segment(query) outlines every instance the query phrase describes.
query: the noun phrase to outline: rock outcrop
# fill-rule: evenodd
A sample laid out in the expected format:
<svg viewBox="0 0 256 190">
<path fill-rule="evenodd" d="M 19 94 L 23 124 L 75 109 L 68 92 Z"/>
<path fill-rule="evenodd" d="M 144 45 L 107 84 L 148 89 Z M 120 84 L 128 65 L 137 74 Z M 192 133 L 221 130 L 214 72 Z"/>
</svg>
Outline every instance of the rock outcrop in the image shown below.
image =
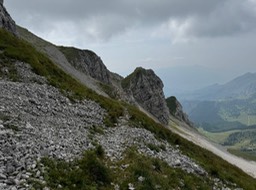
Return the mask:
<svg viewBox="0 0 256 190">
<path fill-rule="evenodd" d="M 3 5 L 3 0 L 0 0 L 0 28 L 3 28 L 8 31 L 16 35 L 17 34 L 16 29 L 16 25 L 14 21 L 9 14 Z"/>
<path fill-rule="evenodd" d="M 186 123 L 190 126 L 193 126 L 193 123 L 189 120 L 188 116 L 183 110 L 182 106 L 178 100 L 177 101 L 176 97 L 172 96 L 166 99 L 167 105 L 169 109 L 171 115 L 172 115 L 177 119 Z"/>
<path fill-rule="evenodd" d="M 110 83 L 110 73 L 104 64 L 99 56 L 93 52 L 89 50 L 81 50 L 71 47 L 59 47 L 59 48 L 64 54 L 70 63 L 78 70 L 103 83 L 108 84 Z"/>
<path fill-rule="evenodd" d="M 170 114 L 166 103 L 163 91 L 163 84 L 160 78 L 155 74 L 153 70 L 148 70 L 141 68 L 136 68 L 136 70 L 122 81 L 122 85 L 126 92 L 132 96 L 136 102 L 137 103 L 143 108 L 150 113 L 155 117 L 163 124 L 167 125 L 168 123 Z"/>
<path fill-rule="evenodd" d="M 144 129 L 127 127 L 128 121 L 124 118 L 118 123 L 118 127 L 112 128 L 105 127 L 103 122 L 106 112 L 96 103 L 90 100 L 72 102 L 62 94 L 54 87 L 49 85 L 46 78 L 33 73 L 30 65 L 19 61 L 12 62 L 17 72 L 19 82 L 11 82 L 8 77 L 0 78 L 0 150 L 0 189 L 12 190 L 13 189 L 31 189 L 30 179 L 36 180 L 41 183 L 45 183 L 43 176 L 44 170 L 44 166 L 39 164 L 42 157 L 50 157 L 69 161 L 80 157 L 84 150 L 93 149 L 93 142 L 97 141 L 100 145 L 104 147 L 106 154 L 110 160 L 121 160 L 123 154 L 127 148 L 136 146 L 139 152 L 148 156 L 165 160 L 169 166 L 182 169 L 188 173 L 192 173 L 198 175 L 207 175 L 207 172 L 188 157 L 182 154 L 178 148 L 171 145 L 166 141 L 162 141 L 155 138 L 154 134 Z M 158 151 L 154 151 L 149 148 L 147 144 L 153 144 L 157 146 L 165 145 L 165 149 Z M 95 133 L 94 126 L 102 129 L 104 135 L 100 133 Z"/>
</svg>

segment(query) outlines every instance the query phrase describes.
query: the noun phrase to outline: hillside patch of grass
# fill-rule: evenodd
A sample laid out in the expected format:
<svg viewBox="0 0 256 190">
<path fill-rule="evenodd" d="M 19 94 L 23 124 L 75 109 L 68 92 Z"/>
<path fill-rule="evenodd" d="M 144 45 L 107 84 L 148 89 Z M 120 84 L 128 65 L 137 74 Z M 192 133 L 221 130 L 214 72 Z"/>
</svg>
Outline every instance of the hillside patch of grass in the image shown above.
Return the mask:
<svg viewBox="0 0 256 190">
<path fill-rule="evenodd" d="M 141 75 L 146 73 L 146 70 L 140 67 L 139 67 L 135 69 L 135 71 L 126 77 L 121 81 L 121 86 L 122 84 L 123 89 L 128 89 L 130 87 L 130 83 L 132 78 L 137 78 Z"/>
<path fill-rule="evenodd" d="M 113 126 L 117 122 L 117 118 L 123 115 L 123 108 L 120 103 L 109 98 L 106 98 L 102 96 L 97 94 L 97 93 L 81 84 L 80 82 L 73 78 L 58 67 L 45 55 L 39 52 L 31 45 L 25 41 L 17 38 L 11 34 L 3 30 L 0 30 L 0 48 L 3 52 L 2 51 L 2 56 L 6 59 L 13 59 L 22 61 L 30 64 L 34 72 L 39 75 L 46 77 L 49 83 L 50 84 L 61 90 L 61 92 L 72 100 L 81 100 L 87 98 L 93 100 L 98 103 L 107 110 L 108 114 L 105 118 L 105 124 L 108 126 Z"/>
<path fill-rule="evenodd" d="M 104 156 L 97 154 L 100 151 L 94 150 L 90 150 L 85 152 L 81 159 L 76 160 L 72 162 L 66 162 L 62 160 L 56 160 L 48 158 L 42 159 L 42 163 L 46 168 L 46 172 L 44 173 L 44 177 L 47 183 L 47 186 L 53 189 L 78 190 L 86 189 L 91 190 L 97 189 L 100 190 L 106 190 L 111 189 L 111 181 L 113 181 L 111 171 L 106 165 L 103 160 Z"/>
<path fill-rule="evenodd" d="M 45 185 L 32 182 L 34 188 L 41 189 L 46 186 L 52 189 L 79 190 L 85 189 L 92 190 L 105 190 L 114 189 L 114 185 L 118 185 L 120 189 L 125 190 L 130 186 L 132 186 L 138 190 L 155 190 L 160 189 L 164 190 L 173 189 L 186 189 L 190 190 L 195 189 L 210 190 L 213 184 L 205 177 L 200 177 L 193 174 L 189 174 L 180 169 L 171 168 L 168 164 L 158 159 L 146 157 L 138 153 L 134 147 L 131 148 L 126 151 L 122 160 L 115 162 L 110 161 L 108 158 L 104 157 L 104 153 L 101 146 L 98 146 L 98 148 L 94 150 L 87 150 L 81 158 L 69 163 L 62 160 L 57 160 L 45 158 L 41 161 L 45 168 L 44 177 L 46 181 Z"/>
<path fill-rule="evenodd" d="M 232 154 L 236 155 L 237 156 L 245 159 L 249 161 L 256 161 L 256 151 L 243 151 L 239 149 L 229 148 L 228 151 L 229 152 Z"/>
<path fill-rule="evenodd" d="M 211 152 L 196 145 L 181 137 L 176 134 L 172 133 L 168 128 L 164 127 L 156 122 L 134 107 L 129 105 L 129 112 L 131 116 L 130 121 L 132 126 L 144 128 L 150 131 L 155 134 L 156 138 L 167 140 L 170 144 L 174 145 L 178 145 L 182 153 L 193 159 L 196 163 L 203 167 L 209 174 L 210 176 L 219 178 L 225 181 L 229 181 L 236 184 L 241 187 L 247 190 L 252 190 L 256 189 L 255 179 L 242 171 L 242 170 L 232 165 L 226 161 Z M 222 169 L 225 168 L 225 170 Z"/>
<path fill-rule="evenodd" d="M 130 115 L 130 122 L 131 126 L 144 128 L 154 133 L 157 138 L 165 140 L 174 145 L 178 144 L 183 154 L 187 155 L 196 161 L 200 165 L 204 167 L 211 176 L 219 177 L 220 179 L 230 181 L 247 190 L 252 190 L 256 189 L 256 184 L 254 179 L 246 174 L 241 170 L 223 160 L 212 153 L 197 146 L 173 133 L 167 128 L 157 123 L 135 107 L 101 96 L 83 85 L 79 82 L 67 74 L 58 67 L 45 55 L 39 52 L 28 43 L 17 38 L 4 30 L 0 30 L 0 44 L 1 56 L 8 59 L 16 59 L 30 64 L 34 72 L 46 78 L 50 84 L 58 88 L 64 94 L 72 100 L 81 100 L 85 98 L 93 100 L 106 109 L 108 114 L 105 118 L 105 124 L 112 127 L 117 121 L 118 117 L 122 116 L 125 107 Z M 60 183 L 68 189 L 85 189 L 86 186 L 89 189 L 108 189 L 110 180 L 112 182 L 111 174 L 104 162 L 93 153 L 87 153 L 91 156 L 85 155 L 84 161 L 77 161 L 74 163 L 57 162 L 49 160 L 47 161 L 50 169 L 47 175 L 52 176 L 47 179 L 50 186 L 56 189 L 56 184 Z M 132 162 L 135 166 L 126 176 L 131 176 L 129 179 L 137 180 L 138 175 L 145 174 L 146 180 L 144 185 L 140 185 L 138 189 L 147 189 L 153 187 L 154 184 L 168 184 L 168 180 L 165 181 L 157 178 L 164 165 L 162 162 L 158 163 L 157 168 L 154 174 L 150 174 L 149 170 L 151 161 L 137 154 L 134 158 L 139 157 L 137 163 L 143 163 L 145 160 L 145 165 L 136 165 L 136 162 Z M 188 184 L 182 189 L 198 189 L 197 184 L 202 189 L 207 189 L 207 185 L 203 186 L 200 182 L 193 183 L 199 179 L 185 175 L 183 184 Z M 171 180 L 174 174 L 174 179 L 180 177 L 180 172 L 176 175 L 177 170 L 168 169 L 166 172 L 167 178 Z M 128 181 L 123 181 L 124 187 L 127 188 Z M 98 167 L 91 168 L 89 163 Z M 91 158 L 97 161 L 90 161 Z M 86 176 L 88 172 L 91 176 Z M 82 179 L 78 176 L 84 176 Z M 109 178 L 107 178 L 106 173 L 108 174 Z M 100 170 L 105 172 L 97 172 Z M 123 180 L 126 178 L 123 175 Z M 56 181 L 49 181 L 51 180 L 58 180 Z M 73 186 L 74 183 L 78 185 Z"/>
<path fill-rule="evenodd" d="M 166 99 L 167 107 L 168 107 L 171 114 L 174 115 L 175 115 L 175 114 L 177 110 L 177 103 L 176 105 L 177 100 L 176 97 L 172 96 Z"/>
</svg>

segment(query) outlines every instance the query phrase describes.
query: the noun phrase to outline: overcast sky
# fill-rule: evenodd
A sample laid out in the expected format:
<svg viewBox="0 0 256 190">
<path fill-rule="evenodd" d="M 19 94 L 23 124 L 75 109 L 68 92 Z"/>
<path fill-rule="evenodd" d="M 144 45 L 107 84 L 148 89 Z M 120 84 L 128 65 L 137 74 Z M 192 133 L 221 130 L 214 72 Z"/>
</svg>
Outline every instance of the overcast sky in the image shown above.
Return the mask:
<svg viewBox="0 0 256 190">
<path fill-rule="evenodd" d="M 110 70 L 125 76 L 139 66 L 153 69 L 164 81 L 166 96 L 174 95 L 179 91 L 195 89 L 214 83 L 223 83 L 239 75 L 249 72 L 256 72 L 256 0 L 5 0 L 4 4 L 16 23 L 28 29 L 43 38 L 58 45 L 73 46 L 84 49 L 90 49 L 96 52 Z"/>
</svg>

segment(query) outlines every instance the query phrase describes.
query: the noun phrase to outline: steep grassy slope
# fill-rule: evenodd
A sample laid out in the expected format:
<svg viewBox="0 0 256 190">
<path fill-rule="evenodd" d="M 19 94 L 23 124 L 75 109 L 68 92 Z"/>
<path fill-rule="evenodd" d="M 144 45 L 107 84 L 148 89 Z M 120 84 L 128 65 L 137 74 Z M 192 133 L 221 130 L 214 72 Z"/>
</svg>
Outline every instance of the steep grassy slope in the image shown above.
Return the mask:
<svg viewBox="0 0 256 190">
<path fill-rule="evenodd" d="M 75 186 L 68 181 L 76 178 L 70 178 L 75 174 L 77 168 L 83 175 L 87 175 L 88 171 L 94 174 L 86 177 L 90 178 L 88 184 L 94 189 L 100 186 L 104 189 L 108 188 L 110 182 L 120 179 L 126 188 L 127 182 L 125 179 L 126 176 L 134 182 L 142 175 L 148 176 L 149 181 L 146 180 L 144 185 L 137 189 L 149 189 L 156 184 L 162 183 L 166 186 L 170 185 L 171 187 L 176 188 L 180 187 L 180 184 L 176 184 L 170 179 L 180 179 L 181 175 L 184 181 L 182 189 L 207 189 L 211 185 L 209 180 L 216 177 L 224 181 L 235 183 L 242 188 L 250 190 L 256 189 L 256 184 L 254 179 L 243 172 L 239 169 L 231 165 L 213 154 L 174 134 L 169 129 L 158 124 L 134 107 L 118 101 L 101 96 L 90 90 L 68 75 L 59 68 L 45 55 L 37 51 L 28 43 L 15 37 L 7 32 L 0 30 L 0 58 L 9 60 L 11 65 L 11 61 L 19 60 L 28 63 L 32 66 L 34 72 L 38 74 L 46 77 L 50 84 L 58 88 L 67 96 L 74 101 L 86 98 L 98 102 L 101 106 L 107 110 L 105 125 L 113 127 L 118 120 L 119 116 L 123 115 L 124 111 L 128 113 L 129 117 L 129 126 L 135 127 L 144 128 L 154 133 L 157 138 L 162 139 L 173 145 L 179 145 L 181 152 L 187 155 L 196 161 L 200 165 L 204 167 L 210 176 L 195 176 L 166 166 L 163 162 L 154 160 L 135 153 L 127 155 L 123 162 L 130 164 L 132 169 L 122 173 L 116 177 L 111 178 L 111 175 L 106 175 L 107 172 L 113 172 L 114 177 L 120 171 L 112 167 L 121 163 L 113 163 L 108 160 L 95 159 L 97 163 L 92 164 L 86 155 L 82 160 L 78 160 L 78 163 L 68 163 L 51 160 L 44 164 L 49 165 L 49 169 L 46 176 L 47 181 L 51 187 L 56 188 L 56 184 L 62 184 L 62 189 L 75 189 Z M 71 181 L 77 185 L 86 184 L 82 181 Z M 154 164 L 156 171 L 151 171 Z M 51 181 L 55 179 L 63 181 Z M 81 185 L 81 189 L 87 187 Z M 81 164 L 80 169 L 77 166 Z M 102 187 L 105 183 L 107 186 Z M 98 166 L 95 168 L 90 166 Z"/>
</svg>

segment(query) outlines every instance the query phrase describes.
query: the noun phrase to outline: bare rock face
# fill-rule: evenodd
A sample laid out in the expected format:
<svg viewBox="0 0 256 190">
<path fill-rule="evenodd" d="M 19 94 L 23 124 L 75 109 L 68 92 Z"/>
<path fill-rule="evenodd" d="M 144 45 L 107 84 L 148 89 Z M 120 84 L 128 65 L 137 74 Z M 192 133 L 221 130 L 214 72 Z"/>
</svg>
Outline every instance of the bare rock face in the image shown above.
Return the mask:
<svg viewBox="0 0 256 190">
<path fill-rule="evenodd" d="M 132 74 L 127 77 L 122 81 L 122 85 L 126 92 L 132 96 L 139 105 L 154 116 L 163 124 L 168 124 L 170 114 L 166 103 L 163 91 L 163 84 L 160 78 L 155 74 L 153 70 L 148 70 L 141 68 L 137 68 Z"/>
<path fill-rule="evenodd" d="M 184 112 L 181 104 L 180 103 L 176 98 L 177 97 L 172 96 L 166 99 L 167 105 L 169 109 L 171 115 L 172 115 L 177 119 L 186 123 L 190 126 L 193 126 L 193 124 L 189 119 L 187 114 L 185 113 Z"/>
<path fill-rule="evenodd" d="M 16 35 L 17 34 L 16 29 L 16 25 L 14 21 L 9 14 L 3 5 L 3 0 L 0 0 L 0 28 L 3 28 L 8 31 Z"/>
<path fill-rule="evenodd" d="M 110 83 L 110 73 L 104 64 L 99 56 L 93 52 L 89 50 L 81 50 L 71 47 L 59 47 L 60 51 L 62 51 L 67 58 L 70 63 L 78 70 L 82 72 L 103 83 L 108 84 Z"/>
</svg>

